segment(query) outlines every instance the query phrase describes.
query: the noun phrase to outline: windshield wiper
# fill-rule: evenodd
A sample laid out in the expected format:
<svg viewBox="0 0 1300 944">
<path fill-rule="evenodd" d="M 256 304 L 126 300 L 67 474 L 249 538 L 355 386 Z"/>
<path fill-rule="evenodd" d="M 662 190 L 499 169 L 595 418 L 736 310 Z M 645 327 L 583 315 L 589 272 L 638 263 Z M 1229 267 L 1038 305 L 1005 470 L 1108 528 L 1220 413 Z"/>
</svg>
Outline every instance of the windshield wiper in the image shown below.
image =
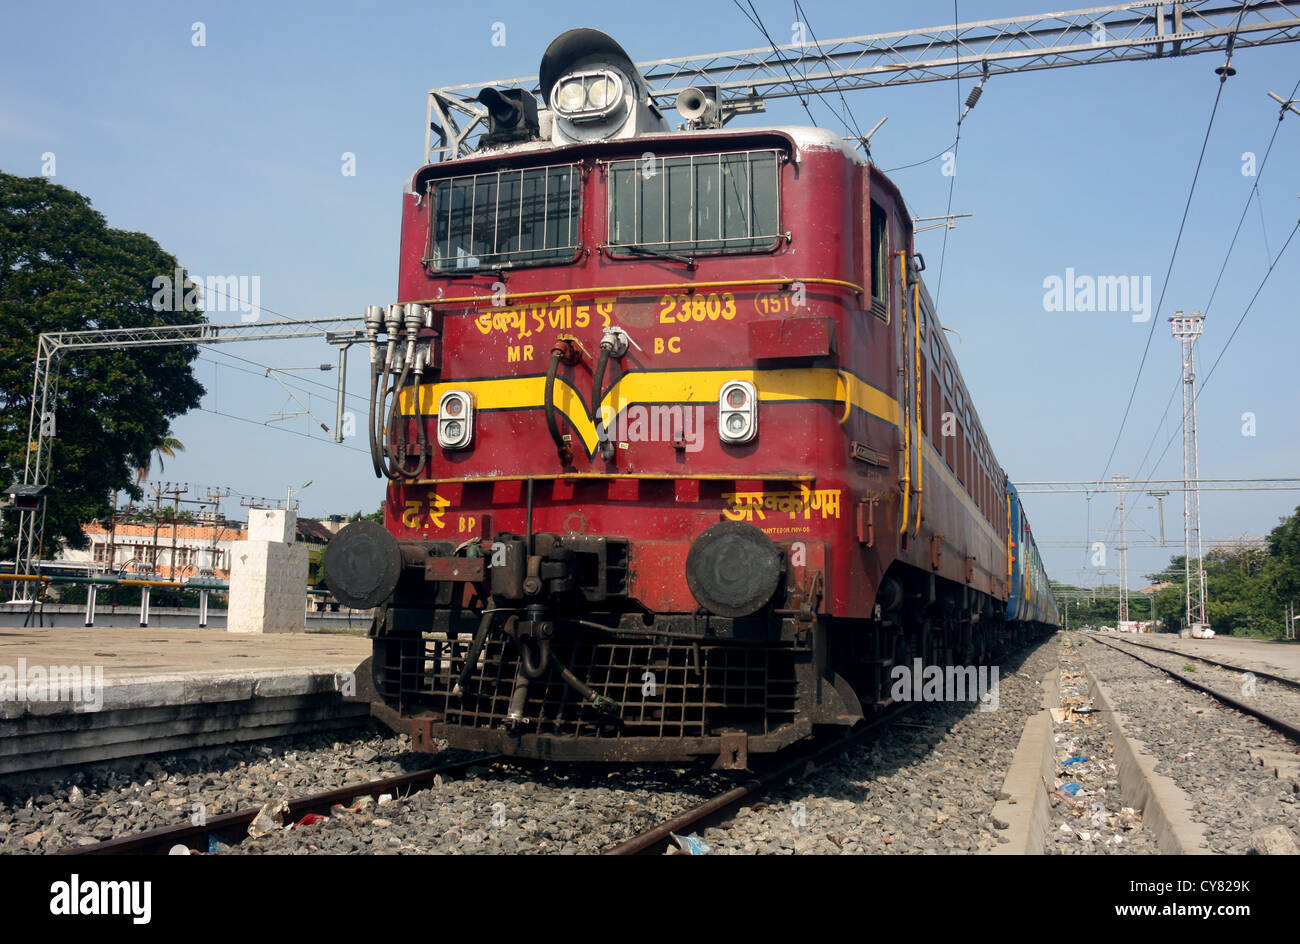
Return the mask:
<svg viewBox="0 0 1300 944">
<path fill-rule="evenodd" d="M 694 269 L 697 261 L 692 257 L 688 256 L 638 245 L 622 245 L 613 248 L 633 254 L 661 258 L 684 263 L 689 268 Z"/>
</svg>

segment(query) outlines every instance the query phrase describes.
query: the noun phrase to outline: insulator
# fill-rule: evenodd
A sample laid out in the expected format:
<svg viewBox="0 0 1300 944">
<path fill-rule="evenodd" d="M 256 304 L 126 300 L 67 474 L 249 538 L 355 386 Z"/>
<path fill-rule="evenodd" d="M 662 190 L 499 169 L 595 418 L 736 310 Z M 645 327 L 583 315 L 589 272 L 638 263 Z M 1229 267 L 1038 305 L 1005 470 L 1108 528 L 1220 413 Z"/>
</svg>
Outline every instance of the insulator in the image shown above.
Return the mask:
<svg viewBox="0 0 1300 944">
<path fill-rule="evenodd" d="M 965 108 L 969 110 L 975 106 L 979 100 L 982 94 L 982 85 L 977 85 L 969 93 L 965 103 Z"/>
</svg>

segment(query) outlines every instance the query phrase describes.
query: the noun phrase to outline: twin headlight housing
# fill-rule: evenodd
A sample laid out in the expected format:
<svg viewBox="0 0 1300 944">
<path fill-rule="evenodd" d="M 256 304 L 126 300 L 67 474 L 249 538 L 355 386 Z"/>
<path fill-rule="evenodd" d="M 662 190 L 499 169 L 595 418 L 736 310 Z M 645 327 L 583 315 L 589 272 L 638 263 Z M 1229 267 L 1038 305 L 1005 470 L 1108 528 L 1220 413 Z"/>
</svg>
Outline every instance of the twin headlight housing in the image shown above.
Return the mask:
<svg viewBox="0 0 1300 944">
<path fill-rule="evenodd" d="M 437 418 L 437 436 L 439 445 L 446 449 L 458 450 L 467 448 L 471 444 L 473 436 L 474 402 L 472 394 L 465 391 L 451 390 L 443 393 L 439 399 Z"/>
<path fill-rule="evenodd" d="M 719 396 L 719 436 L 724 443 L 733 444 L 741 444 L 751 442 L 757 435 L 758 418 L 756 389 L 752 383 L 740 380 L 734 380 L 723 384 Z"/>
<path fill-rule="evenodd" d="M 596 69 L 566 75 L 557 82 L 551 92 L 550 103 L 553 110 L 565 119 L 577 123 L 602 121 L 621 110 L 625 104 L 625 81 L 617 71 L 610 69 Z"/>
</svg>

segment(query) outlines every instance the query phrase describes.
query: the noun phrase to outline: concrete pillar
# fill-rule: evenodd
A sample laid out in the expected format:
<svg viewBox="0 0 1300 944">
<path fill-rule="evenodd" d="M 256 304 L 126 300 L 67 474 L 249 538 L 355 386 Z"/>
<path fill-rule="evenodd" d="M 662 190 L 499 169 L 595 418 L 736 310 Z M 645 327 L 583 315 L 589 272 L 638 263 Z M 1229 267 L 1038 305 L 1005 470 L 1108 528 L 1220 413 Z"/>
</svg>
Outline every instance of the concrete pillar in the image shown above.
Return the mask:
<svg viewBox="0 0 1300 944">
<path fill-rule="evenodd" d="M 249 509 L 248 540 L 233 543 L 227 632 L 266 633 L 300 632 L 305 630 L 308 547 L 294 543 L 296 532 L 296 516 L 283 510 Z"/>
</svg>

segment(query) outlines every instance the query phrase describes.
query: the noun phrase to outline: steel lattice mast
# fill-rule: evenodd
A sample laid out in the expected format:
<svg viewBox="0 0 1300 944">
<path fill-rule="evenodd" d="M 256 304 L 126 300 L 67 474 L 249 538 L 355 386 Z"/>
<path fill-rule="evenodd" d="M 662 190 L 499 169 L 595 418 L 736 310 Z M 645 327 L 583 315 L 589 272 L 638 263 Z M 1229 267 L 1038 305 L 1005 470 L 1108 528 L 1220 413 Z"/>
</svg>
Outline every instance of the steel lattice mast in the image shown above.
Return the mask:
<svg viewBox="0 0 1300 944">
<path fill-rule="evenodd" d="M 636 62 L 660 108 L 670 107 L 679 93 L 692 86 L 716 85 L 724 112 L 759 110 L 763 100 L 959 79 L 980 79 L 998 75 L 1111 62 L 1160 59 L 1300 40 L 1300 0 L 1265 0 L 1239 3 L 1228 0 L 1184 0 L 1131 3 L 839 38 Z M 487 110 L 474 98 L 483 87 L 516 87 L 538 92 L 536 75 L 433 88 L 428 94 L 425 160 L 457 158 L 472 148 L 468 139 L 482 126 Z"/>
<path fill-rule="evenodd" d="M 1183 423 L 1185 594 L 1185 632 L 1198 633 L 1201 626 L 1206 623 L 1205 606 L 1206 599 L 1200 527 L 1199 487 L 1196 410 L 1194 346 L 1203 331 L 1204 317 L 1195 310 L 1189 317 L 1180 311 L 1170 318 L 1173 337 L 1180 342 L 1183 380 Z"/>
<path fill-rule="evenodd" d="M 363 338 L 360 316 L 339 316 L 322 318 L 263 322 L 202 323 L 43 333 L 39 336 L 30 410 L 28 444 L 21 484 L 37 491 L 51 482 L 52 442 L 55 436 L 59 365 L 63 354 L 81 350 L 114 349 L 195 344 L 202 345 L 257 340 L 324 338 L 342 343 Z M 20 510 L 17 546 L 16 573 L 31 574 L 44 544 L 45 504 L 43 497 L 36 508 Z M 28 584 L 15 582 L 15 597 L 26 599 Z"/>
</svg>

